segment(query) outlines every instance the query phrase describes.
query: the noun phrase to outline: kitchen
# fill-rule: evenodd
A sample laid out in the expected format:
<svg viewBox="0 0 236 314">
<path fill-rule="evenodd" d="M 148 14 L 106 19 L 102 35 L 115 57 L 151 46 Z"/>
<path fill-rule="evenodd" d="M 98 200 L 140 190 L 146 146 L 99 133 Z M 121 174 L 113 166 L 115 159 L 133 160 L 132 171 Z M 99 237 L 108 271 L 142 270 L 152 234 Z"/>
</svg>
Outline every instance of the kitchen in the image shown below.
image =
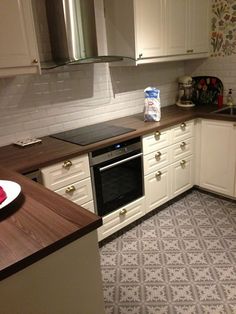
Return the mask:
<svg viewBox="0 0 236 314">
<path fill-rule="evenodd" d="M 22 75 L 5 77 L 0 80 L 1 92 L 0 96 L 1 115 L 0 119 L 1 123 L 0 132 L 1 146 L 8 145 L 18 140 L 29 137 L 39 137 L 93 124 L 128 116 L 142 112 L 144 104 L 144 97 L 143 90 L 148 86 L 157 86 L 161 92 L 161 107 L 175 103 L 177 92 L 177 78 L 185 74 L 193 76 L 202 75 L 209 75 L 218 77 L 223 81 L 226 92 L 229 88 L 236 90 L 235 83 L 235 75 L 233 67 L 235 60 L 235 53 L 227 54 L 223 44 L 220 49 L 212 52 L 213 57 L 204 59 L 145 64 L 137 66 L 111 67 L 104 63 L 67 66 L 61 68 L 43 71 L 42 75 Z M 48 49 L 49 37 L 44 37 L 40 48 L 41 54 L 39 60 L 43 60 L 41 55 L 51 54 Z M 103 14 L 102 2 L 96 1 L 96 8 L 100 14 L 99 22 L 104 23 L 102 18 Z M 30 167 L 36 162 L 29 157 L 23 168 L 28 171 L 36 170 Z M 177 116 L 176 124 L 184 122 L 186 118 L 186 112 L 181 116 Z M 35 27 L 45 36 L 44 23 Z M 217 1 L 213 1 L 213 10 L 222 4 Z M 225 42 L 227 42 L 228 29 L 225 24 Z M 233 52 L 234 39 L 229 42 Z M 101 46 L 104 37 L 97 41 Z M 76 155 L 76 150 L 71 152 L 74 158 Z M 165 124 L 163 107 L 163 119 L 161 123 Z M 55 156 L 55 163 L 61 158 Z M 154 128 L 145 133 L 153 133 Z M 7 165 L 8 161 L 5 159 L 3 165 Z M 37 11 L 43 13 L 43 7 Z M 100 32 L 100 36 L 104 36 L 104 32 Z M 99 47 L 104 50 L 107 47 Z M 223 152 L 221 157 L 225 158 Z M 40 5 L 39 1 L 36 5 Z"/>
</svg>

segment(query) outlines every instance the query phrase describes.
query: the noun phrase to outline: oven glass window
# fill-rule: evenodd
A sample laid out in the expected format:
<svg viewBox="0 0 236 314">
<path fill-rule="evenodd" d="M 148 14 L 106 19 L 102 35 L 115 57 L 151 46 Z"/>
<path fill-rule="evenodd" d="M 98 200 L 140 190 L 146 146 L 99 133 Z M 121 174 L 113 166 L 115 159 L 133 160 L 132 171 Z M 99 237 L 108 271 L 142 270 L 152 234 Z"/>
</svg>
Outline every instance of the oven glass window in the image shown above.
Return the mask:
<svg viewBox="0 0 236 314">
<path fill-rule="evenodd" d="M 96 194 L 98 214 L 103 216 L 124 205 L 142 196 L 143 195 L 142 172 L 142 167 L 141 156 L 136 158 L 122 163 L 101 171 L 102 166 L 96 167 L 94 172 L 95 176 Z"/>
</svg>

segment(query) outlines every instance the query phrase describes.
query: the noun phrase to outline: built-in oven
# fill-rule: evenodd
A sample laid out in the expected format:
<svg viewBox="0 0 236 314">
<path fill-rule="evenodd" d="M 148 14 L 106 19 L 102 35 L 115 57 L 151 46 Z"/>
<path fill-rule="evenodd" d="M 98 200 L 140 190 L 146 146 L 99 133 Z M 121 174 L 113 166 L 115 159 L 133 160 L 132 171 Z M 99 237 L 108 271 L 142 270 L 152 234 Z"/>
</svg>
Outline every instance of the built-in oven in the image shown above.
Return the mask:
<svg viewBox="0 0 236 314">
<path fill-rule="evenodd" d="M 96 211 L 98 215 L 103 216 L 127 204 L 142 196 L 143 196 L 143 189 L 142 150 L 140 138 L 135 138 L 94 151 L 89 154 L 95 203 Z"/>
</svg>

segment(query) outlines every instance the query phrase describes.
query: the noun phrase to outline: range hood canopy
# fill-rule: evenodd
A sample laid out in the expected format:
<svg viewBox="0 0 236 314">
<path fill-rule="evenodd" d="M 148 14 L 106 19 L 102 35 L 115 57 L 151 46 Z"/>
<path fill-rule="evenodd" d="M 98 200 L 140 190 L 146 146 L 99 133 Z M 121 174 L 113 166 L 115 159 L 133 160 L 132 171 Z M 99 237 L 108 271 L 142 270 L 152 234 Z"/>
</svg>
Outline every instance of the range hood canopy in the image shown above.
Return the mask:
<svg viewBox="0 0 236 314">
<path fill-rule="evenodd" d="M 51 68 L 62 65 L 69 64 L 78 64 L 102 62 L 110 62 L 123 60 L 122 56 L 98 56 L 97 39 L 95 17 L 94 0 L 46 0 L 46 7 L 48 24 L 49 30 L 53 61 L 42 65 L 45 68 Z"/>
</svg>

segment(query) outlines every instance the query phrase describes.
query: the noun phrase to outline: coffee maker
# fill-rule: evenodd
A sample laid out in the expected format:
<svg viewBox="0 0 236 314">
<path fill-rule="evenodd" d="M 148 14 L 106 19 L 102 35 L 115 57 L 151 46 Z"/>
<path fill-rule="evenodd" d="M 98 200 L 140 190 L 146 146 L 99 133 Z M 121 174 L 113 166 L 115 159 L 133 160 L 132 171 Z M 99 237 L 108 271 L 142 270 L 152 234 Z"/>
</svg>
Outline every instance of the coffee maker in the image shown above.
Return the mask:
<svg viewBox="0 0 236 314">
<path fill-rule="evenodd" d="M 178 80 L 178 89 L 179 87 L 178 99 L 176 103 L 176 105 L 180 106 L 181 107 L 192 107 L 196 105 L 192 102 L 192 94 L 193 90 L 192 81 L 192 77 L 188 76 L 180 76 Z"/>
</svg>

